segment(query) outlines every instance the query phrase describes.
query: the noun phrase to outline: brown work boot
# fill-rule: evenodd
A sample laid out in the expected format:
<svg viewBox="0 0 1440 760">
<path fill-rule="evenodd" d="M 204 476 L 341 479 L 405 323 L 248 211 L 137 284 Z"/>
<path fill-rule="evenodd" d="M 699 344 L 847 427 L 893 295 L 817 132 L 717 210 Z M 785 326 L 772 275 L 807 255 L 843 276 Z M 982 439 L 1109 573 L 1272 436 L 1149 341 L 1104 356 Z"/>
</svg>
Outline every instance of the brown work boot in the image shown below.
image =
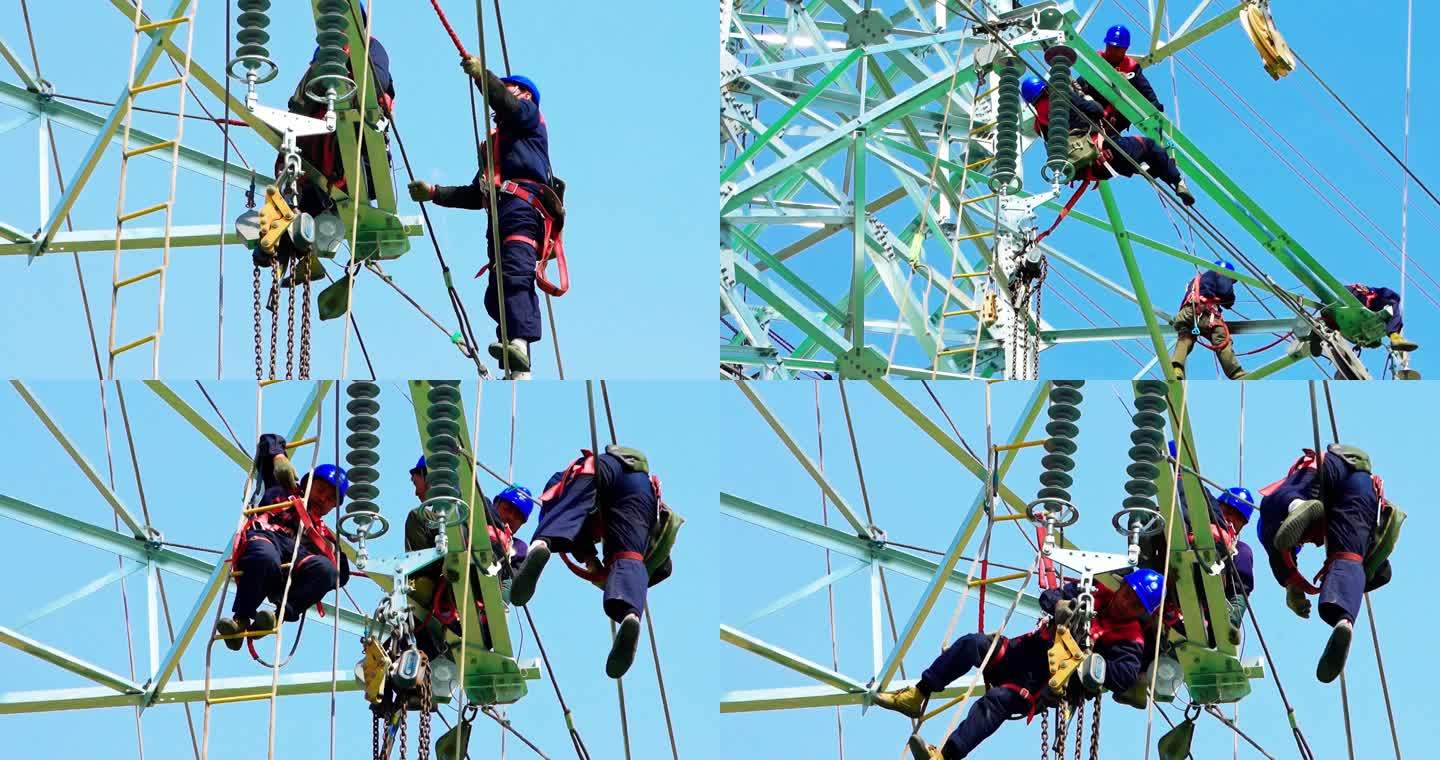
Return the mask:
<svg viewBox="0 0 1440 760">
<path fill-rule="evenodd" d="M 248 627 L 249 636 L 246 638 L 256 639 L 263 638 L 275 632 L 277 625 L 276 613 L 268 609 L 257 612 L 254 619 Z"/>
<path fill-rule="evenodd" d="M 215 627 L 216 637 L 222 639 L 226 647 L 233 651 L 239 651 L 243 645 L 243 634 L 248 626 L 248 621 L 242 618 L 225 617 L 218 620 Z"/>
<path fill-rule="evenodd" d="M 1274 540 L 1275 547 L 1282 551 L 1291 549 L 1297 546 L 1314 521 L 1322 519 L 1324 515 L 1324 504 L 1317 500 L 1296 500 L 1291 503 L 1288 513 L 1278 528 Z"/>
<path fill-rule="evenodd" d="M 1353 633 L 1353 624 L 1348 620 L 1341 620 L 1334 627 L 1317 666 L 1317 677 L 1321 682 L 1329 683 L 1335 680 L 1344 670 Z"/>
<path fill-rule="evenodd" d="M 881 707 L 901 713 L 913 719 L 919 719 L 923 715 L 925 707 L 929 699 L 929 695 L 924 693 L 915 684 L 898 690 L 887 692 L 879 692 L 874 695 L 874 703 Z"/>
</svg>

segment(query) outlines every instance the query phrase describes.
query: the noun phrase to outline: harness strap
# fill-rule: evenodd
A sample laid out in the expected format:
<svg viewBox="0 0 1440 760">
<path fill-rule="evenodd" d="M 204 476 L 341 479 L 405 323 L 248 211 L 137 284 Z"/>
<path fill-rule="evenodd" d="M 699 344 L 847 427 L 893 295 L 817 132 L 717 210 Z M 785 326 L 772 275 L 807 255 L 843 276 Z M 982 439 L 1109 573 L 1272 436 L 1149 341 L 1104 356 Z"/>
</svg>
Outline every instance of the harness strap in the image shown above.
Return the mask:
<svg viewBox="0 0 1440 760">
<path fill-rule="evenodd" d="M 531 245 L 537 251 L 536 284 L 543 292 L 558 297 L 569 291 L 568 265 L 564 254 L 563 233 L 537 193 L 525 188 L 524 184 L 540 184 L 533 180 L 507 180 L 499 181 L 497 177 L 496 187 L 498 191 L 515 197 L 523 201 L 540 215 L 542 222 L 542 244 L 527 236 L 513 235 L 505 237 L 504 242 L 518 241 Z M 559 283 L 552 282 L 547 275 L 548 263 L 553 260 L 557 263 Z M 488 263 L 477 272 L 477 278 L 483 275 L 489 267 Z"/>
<path fill-rule="evenodd" d="M 1036 237 L 1031 245 L 1037 245 L 1052 233 L 1069 214 L 1080 199 L 1092 184 L 1092 179 L 1088 177 L 1081 180 L 1081 185 L 1062 208 L 1053 223 Z M 1098 185 L 1098 180 L 1093 182 Z"/>
</svg>

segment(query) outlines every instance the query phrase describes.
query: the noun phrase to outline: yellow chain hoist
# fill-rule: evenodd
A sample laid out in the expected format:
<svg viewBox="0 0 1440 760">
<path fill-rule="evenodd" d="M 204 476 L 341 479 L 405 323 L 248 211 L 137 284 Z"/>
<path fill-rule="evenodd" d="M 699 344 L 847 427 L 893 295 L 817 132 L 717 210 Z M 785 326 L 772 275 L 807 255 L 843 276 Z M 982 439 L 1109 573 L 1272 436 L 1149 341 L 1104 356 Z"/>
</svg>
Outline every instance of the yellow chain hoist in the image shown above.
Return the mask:
<svg viewBox="0 0 1440 760">
<path fill-rule="evenodd" d="M 1270 12 L 1268 0 L 1253 0 L 1240 13 L 1241 25 L 1262 59 L 1265 70 L 1273 79 L 1277 80 L 1293 71 L 1297 63 L 1288 45 L 1280 33 Z"/>
</svg>

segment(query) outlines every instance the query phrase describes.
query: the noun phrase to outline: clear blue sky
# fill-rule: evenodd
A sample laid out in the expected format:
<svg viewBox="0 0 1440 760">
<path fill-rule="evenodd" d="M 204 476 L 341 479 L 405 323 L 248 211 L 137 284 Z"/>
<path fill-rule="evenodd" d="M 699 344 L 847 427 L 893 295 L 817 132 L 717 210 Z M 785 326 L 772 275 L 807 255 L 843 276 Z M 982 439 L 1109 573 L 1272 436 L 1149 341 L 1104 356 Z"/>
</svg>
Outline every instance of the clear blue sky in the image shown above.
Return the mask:
<svg viewBox="0 0 1440 760">
<path fill-rule="evenodd" d="M 1426 588 L 1416 570 L 1425 536 L 1435 528 L 1422 468 L 1428 467 L 1428 428 L 1420 423 L 1381 428 L 1372 423 L 1377 410 L 1417 405 L 1432 394 L 1416 386 L 1385 388 L 1339 384 L 1334 389 L 1340 433 L 1369 452 L 1392 500 L 1408 508 L 1411 518 L 1395 559 L 1396 581 L 1372 595 L 1403 746 L 1408 754 L 1423 753 L 1428 681 L 1410 665 L 1432 614 L 1415 604 Z M 944 551 L 981 484 L 867 385 L 846 385 L 875 521 L 895 541 Z M 758 561 L 735 565 L 732 582 L 758 591 L 726 602 L 722 621 L 828 667 L 831 662 L 825 595 L 821 592 L 752 625 L 744 621 L 773 600 L 825 574 L 822 549 L 727 517 L 725 534 Z M 1134 395 L 1124 384 L 1088 383 L 1084 390 L 1073 495 L 1082 517 L 1066 536 L 1085 549 L 1124 552 L 1124 542 L 1109 525 L 1121 503 L 1131 423 L 1116 394 L 1128 404 Z M 1252 602 L 1316 757 L 1344 757 L 1339 686 L 1318 684 L 1312 673 L 1329 629 L 1317 619 L 1299 620 L 1284 605 L 1282 591 L 1261 564 Z M 731 388 L 721 397 L 732 448 L 745 452 L 721 478 L 722 490 L 819 522 L 820 491 L 741 394 Z M 1246 384 L 1244 484 L 1253 490 L 1280 477 L 1312 436 L 1304 383 Z M 834 708 L 722 715 L 722 727 L 738 755 L 837 757 Z M 1238 480 L 1239 388 L 1233 384 L 1193 384 L 1191 409 L 1202 472 L 1223 484 Z M 1371 620 L 1362 615 L 1348 668 L 1352 717 L 1359 757 L 1388 757 L 1390 742 L 1370 641 Z M 870 668 L 869 585 L 863 573 L 835 586 L 840 671 L 864 681 Z M 908 733 L 909 721 L 893 713 L 843 708 L 845 757 L 897 757 Z M 1276 757 L 1294 757 L 1295 749 L 1269 672 L 1240 705 L 1241 726 Z M 836 386 L 821 385 L 827 473 L 843 496 L 860 509 L 861 497 Z M 719 691 L 807 686 L 815 682 L 727 645 L 719 658 L 724 672 Z M 769 384 L 760 389 L 761 396 L 813 457 L 816 451 L 814 389 L 807 384 Z M 933 386 L 971 447 L 984 451 L 984 390 L 979 384 L 944 383 Z M 1145 715 L 1105 698 L 1101 743 L 1106 757 L 1141 757 Z M 936 604 L 904 664 L 913 679 L 936 653 L 959 596 L 946 592 Z M 975 756 L 981 758 L 1033 756 L 1039 729 L 1016 722 L 1005 725 Z M 1003 441 L 1034 387 L 1010 382 L 992 388 L 995 438 Z M 1211 717 L 1202 717 L 1194 744 L 1195 758 L 1230 757 L 1231 733 Z M 991 561 L 1025 567 L 1035 556 L 1014 528 L 1001 524 L 995 534 Z M 1023 497 L 1037 490 L 1040 453 L 1030 449 L 1021 454 L 1004 482 Z M 889 587 L 897 620 L 904 625 L 924 583 L 890 574 Z M 922 387 L 907 382 L 901 392 L 942 426 L 946 425 Z M 975 595 L 970 596 L 956 630 L 958 635 L 977 629 Z M 945 722 L 936 717 L 922 732 L 934 744 L 942 739 Z M 1035 623 L 1017 615 L 1008 629 L 1013 635 L 1029 630 Z M 1302 567 L 1312 572 L 1319 567 L 1318 549 L 1302 555 Z M 986 626 L 997 626 L 1006 608 L 990 605 Z M 1243 647 L 1244 658 L 1262 654 L 1252 634 Z M 1252 527 L 1241 537 L 1258 546 Z M 1155 739 L 1166 729 L 1157 714 Z M 831 524 L 844 523 L 831 507 Z M 836 557 L 837 570 L 850 560 Z"/>
<path fill-rule="evenodd" d="M 696 339 L 708 331 L 714 249 L 691 250 L 715 234 L 709 205 L 697 201 L 714 196 L 709 167 L 697 158 L 714 143 L 709 91 L 696 85 L 714 80 L 714 6 L 645 2 L 619 14 L 601 4 L 502 4 L 511 66 L 535 79 L 542 91 L 555 172 L 568 182 L 566 239 L 573 288 L 554 305 L 567 378 L 707 378 L 713 375 L 714 349 Z M 417 176 L 435 184 L 465 184 L 477 169 L 466 85 L 454 48 L 427 3 L 375 3 L 375 31 L 390 53 L 397 90 L 397 120 Z M 5 373 L 86 379 L 95 376 L 73 265 L 68 255 L 33 262 L 7 257 L 2 293 L 13 313 L 45 316 L 31 327 L 9 320 L 0 330 Z M 61 94 L 110 101 L 123 89 L 131 39 L 127 18 L 104 2 L 76 18 L 76 3 L 29 3 L 43 72 Z M 474 371 L 443 334 L 377 278 L 366 276 L 354 295 L 359 327 L 381 377 L 459 375 Z M 169 277 L 161 370 L 163 376 L 215 378 L 218 250 L 214 247 L 175 250 Z M 483 283 L 470 278 L 484 262 L 485 213 L 435 208 L 430 215 L 480 341 L 492 340 L 494 325 L 483 310 Z M 233 244 L 225 249 L 225 377 L 254 376 L 249 253 Z M 30 232 L 38 226 L 36 121 L 0 136 L 0 162 L 12 169 L 0 220 Z M 314 27 L 308 9 L 286 16 L 275 4 L 270 48 L 282 74 L 259 91 L 262 103 L 283 107 L 314 48 Z M 397 282 L 452 331 L 455 322 L 430 241 L 419 236 L 406 256 L 384 266 Z M 101 230 L 113 228 L 119 160 L 117 147 L 106 156 L 74 209 L 77 229 Z M 176 224 L 199 225 L 220 223 L 219 182 L 181 171 Z M 196 58 L 215 76 L 224 72 L 224 2 L 201 4 L 194 45 Z M 108 324 L 111 255 L 81 254 L 102 353 Z M 120 343 L 153 329 L 154 288 L 138 286 L 123 293 Z M 130 204 L 163 201 L 169 162 L 138 159 L 132 167 Z M 341 367 L 341 320 L 317 327 L 312 377 L 337 376 Z M 56 139 L 68 178 L 93 141 L 91 136 L 59 127 Z M 231 133 L 250 165 L 269 173 L 276 153 L 243 127 Z M 8 2 L 0 12 L 6 40 L 30 66 L 19 4 Z M 478 48 L 474 4 L 443 3 L 468 49 Z M 218 156 L 222 145 L 218 128 L 187 119 L 185 144 Z M 548 325 L 545 340 L 535 348 L 536 378 L 557 376 Z M 150 377 L 149 353 L 121 356 L 117 375 Z M 489 66 L 503 69 L 492 7 L 486 3 Z M 125 256 L 124 272 L 142 271 L 160 263 L 158 251 Z M 174 118 L 145 115 L 135 125 L 162 135 L 173 131 Z M 174 90 L 142 97 L 141 105 L 174 110 Z M 226 226 L 244 209 L 243 189 L 229 190 Z M 351 347 L 350 376 L 366 374 L 358 343 Z M 638 37 L 636 19 L 656 18 L 664 8 L 664 22 Z M 392 140 L 397 182 L 403 191 L 404 169 Z M 419 206 L 405 197 L 399 213 L 419 216 Z M 206 105 L 216 110 L 220 103 L 197 86 Z M 6 65 L 3 81 L 20 84 Z M 16 112 L 0 106 L 0 122 Z"/>
<path fill-rule="evenodd" d="M 721 389 L 712 383 L 610 383 L 608 387 L 621 439 L 646 451 L 663 482 L 666 499 L 689 519 L 676 550 L 674 577 L 651 591 L 672 715 L 684 757 L 714 757 L 711 689 L 718 678 L 712 659 L 695 653 L 713 651 L 716 589 L 708 537 L 715 535 L 715 438 L 702 433 L 719 425 L 710 400 Z M 151 515 L 169 541 L 218 548 L 233 525 L 245 475 L 137 382 L 124 386 Z M 546 574 L 531 609 L 582 735 L 595 758 L 622 757 L 615 686 L 602 670 L 610 640 L 598 590 L 556 565 Z M 8 385 L 0 393 L 0 418 L 10 421 L 0 468 L 0 492 L 97 525 L 111 526 L 108 506 Z M 0 547 L 18 575 L 0 624 L 9 625 L 43 604 L 115 569 L 116 560 L 101 551 L 5 520 L 0 525 Z M 515 480 L 535 488 L 589 444 L 582 383 L 537 383 L 520 386 L 514 466 Z M 13 758 L 136 757 L 133 712 L 118 708 L 1 719 Z M 120 592 L 114 585 L 22 631 L 123 675 L 128 673 Z M 380 505 L 397 527 L 373 546 L 375 555 L 399 552 L 402 541 L 398 527 L 415 501 L 407 473 L 420 448 L 412 410 L 398 383 L 382 384 Z M 31 387 L 95 466 L 105 473 L 105 446 L 94 383 L 39 383 Z M 634 758 L 670 757 L 647 639 L 625 684 Z M 328 757 L 329 698 L 325 695 L 282 699 L 277 743 L 282 757 Z M 262 702 L 216 707 L 209 751 L 213 760 L 263 757 L 267 714 Z M 516 726 L 553 758 L 573 755 L 549 678 L 530 683 L 530 693 L 509 711 Z M 481 459 L 502 473 L 509 469 L 510 397 L 508 385 L 486 384 L 479 424 Z M 0 654 L 0 691 L 82 687 L 89 682 L 6 647 Z M 145 713 L 146 757 L 176 759 L 191 757 L 182 707 L 170 704 Z M 340 759 L 369 752 L 369 712 L 360 694 L 341 694 L 338 713 Z M 254 391 L 240 382 L 207 386 L 241 439 L 254 437 Z M 323 671 L 330 666 L 331 628 L 310 623 L 290 672 Z M 110 398 L 117 492 L 138 515 L 140 508 L 113 393 Z M 269 430 L 286 430 L 307 390 L 295 383 L 268 390 L 264 419 Z M 218 646 L 214 659 L 215 676 L 250 676 L 268 673 L 248 657 Z M 132 577 L 128 590 L 137 648 L 137 668 L 145 671 L 143 584 Z M 200 584 L 168 576 L 171 609 L 178 618 L 189 609 Z M 496 757 L 499 728 L 482 717 L 472 744 L 472 757 Z M 539 654 L 521 616 L 511 615 L 511 629 L 527 659 Z M 348 586 L 367 613 L 380 598 L 376 587 L 359 578 Z M 344 635 L 339 644 L 340 669 L 349 669 L 361 656 L 357 637 Z M 182 661 L 186 678 L 203 678 L 203 640 Z M 198 389 L 181 382 L 175 390 L 215 420 Z M 333 414 L 326 408 L 323 461 L 333 458 Z M 534 757 L 511 738 L 507 757 Z M 475 385 L 463 386 L 472 426 Z M 496 492 L 495 480 L 482 475 L 487 494 Z M 308 450 L 295 458 L 302 469 L 310 463 Z"/>
<path fill-rule="evenodd" d="M 1302 69 L 1273 82 L 1237 21 L 1179 54 L 1174 65 L 1166 61 L 1146 71 L 1168 113 L 1191 139 L 1338 279 L 1399 288 L 1399 272 L 1366 239 L 1366 235 L 1399 265 L 1401 171 Z M 1401 150 L 1406 3 L 1391 1 L 1358 20 L 1352 4 L 1273 5 L 1279 27 L 1286 39 L 1398 154 Z M 1408 245 L 1410 282 L 1406 303 L 1407 331 L 1423 344 L 1436 330 L 1440 288 L 1431 276 L 1440 276 L 1435 250 L 1440 237 L 1440 207 L 1411 184 Z M 1045 319 L 1066 328 L 1141 324 L 1139 309 L 1065 265 L 1053 260 L 1041 311 Z M 1416 2 L 1410 167 L 1440 194 L 1440 163 L 1422 147 L 1427 124 L 1440 117 L 1434 107 L 1440 54 L 1421 32 L 1440 22 L 1440 8 Z M 1129 378 L 1154 354 L 1147 339 L 1120 344 L 1137 362 L 1111 343 L 1066 344 L 1044 353 L 1040 370 L 1045 377 L 1099 376 Z M 1149 185 L 1139 178 L 1111 182 L 1128 229 L 1213 259 L 1198 230 L 1193 242 L 1182 218 L 1169 219 Z M 1072 219 L 1064 222 L 1046 242 L 1129 289 L 1129 280 L 1112 234 Z M 838 235 L 788 263 L 826 294 L 839 295 L 848 287 L 850 235 Z M 1173 313 L 1194 270 L 1190 265 L 1146 248 L 1136 249 L 1150 296 L 1159 308 Z M 1283 286 L 1295 289 L 1299 282 L 1199 189 L 1196 208 Z M 1119 22 L 1131 26 L 1133 52 L 1143 54 L 1150 46 L 1144 1 L 1111 0 L 1098 11 L 1084 35 L 1097 46 L 1107 26 Z M 869 178 L 873 198 L 896 185 L 892 166 L 872 157 Z M 889 320 L 896 314 L 893 300 L 883 288 L 867 301 L 867 319 Z M 876 214 L 895 231 L 903 229 L 913 217 L 914 204 L 898 203 Z M 1043 146 L 1029 152 L 1025 190 L 1034 193 L 1049 189 L 1039 175 Z M 1207 351 L 1199 351 L 1190 366 L 1192 378 L 1223 378 Z M 1269 318 L 1250 292 L 1239 289 L 1236 313 L 1248 318 Z M 1082 197 L 1076 210 L 1104 218 L 1105 212 L 1098 192 Z M 897 363 L 929 365 L 907 339 L 896 356 Z M 1309 362 L 1284 372 L 1291 379 L 1327 376 Z M 1237 351 L 1250 351 L 1275 338 L 1257 335 L 1237 338 Z M 846 160 L 843 152 L 828 162 L 824 171 L 838 183 Z M 1196 2 L 1168 4 L 1177 28 Z M 1243 360 L 1251 368 L 1280 355 L 1278 348 Z M 868 334 L 868 343 L 889 352 L 889 333 Z M 1379 227 L 1373 227 L 1323 180 L 1330 181 Z M 931 263 L 949 272 L 948 259 L 932 244 Z M 1384 354 L 1373 351 L 1366 355 L 1371 372 L 1378 375 Z M 1412 366 L 1424 372 L 1430 362 L 1424 349 L 1413 356 Z M 1272 147 L 1299 169 L 1303 182 L 1270 151 Z M 1056 212 L 1042 209 L 1038 225 L 1048 228 Z M 892 0 L 874 4 L 889 13 L 905 5 Z M 1266 303 L 1280 318 L 1288 314 L 1272 296 Z M 759 117 L 774 121 L 782 109 L 773 105 Z M 1343 211 L 1365 235 L 1325 204 L 1327 200 Z M 807 191 L 796 200 L 825 201 L 817 192 Z M 1313 169 L 1295 157 L 1297 150 L 1314 163 Z M 1237 101 L 1242 96 L 1260 116 Z M 802 237 L 803 228 L 783 243 Z M 1076 2 L 1082 12 L 1093 3 Z"/>
</svg>

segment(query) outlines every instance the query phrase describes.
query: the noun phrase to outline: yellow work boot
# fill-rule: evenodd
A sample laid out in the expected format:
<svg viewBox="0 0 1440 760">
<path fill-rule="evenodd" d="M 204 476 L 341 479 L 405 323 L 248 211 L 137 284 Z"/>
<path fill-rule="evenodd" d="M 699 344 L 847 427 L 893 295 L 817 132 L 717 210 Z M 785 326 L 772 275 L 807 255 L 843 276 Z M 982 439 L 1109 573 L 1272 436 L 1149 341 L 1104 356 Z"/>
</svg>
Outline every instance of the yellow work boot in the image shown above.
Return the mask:
<svg viewBox="0 0 1440 760">
<path fill-rule="evenodd" d="M 1400 332 L 1394 332 L 1389 335 L 1390 346 L 1392 350 L 1400 352 L 1410 352 L 1418 349 L 1418 344 L 1405 338 Z"/>
<path fill-rule="evenodd" d="M 914 760 L 943 760 L 943 756 L 941 750 L 933 745 L 929 745 L 923 738 L 917 735 L 912 735 L 908 740 L 907 745 Z"/>
<path fill-rule="evenodd" d="M 913 719 L 919 719 L 923 714 L 929 696 L 920 690 L 914 684 L 899 690 L 888 692 L 878 692 L 874 697 L 875 704 L 887 709 L 899 712 Z"/>
</svg>

